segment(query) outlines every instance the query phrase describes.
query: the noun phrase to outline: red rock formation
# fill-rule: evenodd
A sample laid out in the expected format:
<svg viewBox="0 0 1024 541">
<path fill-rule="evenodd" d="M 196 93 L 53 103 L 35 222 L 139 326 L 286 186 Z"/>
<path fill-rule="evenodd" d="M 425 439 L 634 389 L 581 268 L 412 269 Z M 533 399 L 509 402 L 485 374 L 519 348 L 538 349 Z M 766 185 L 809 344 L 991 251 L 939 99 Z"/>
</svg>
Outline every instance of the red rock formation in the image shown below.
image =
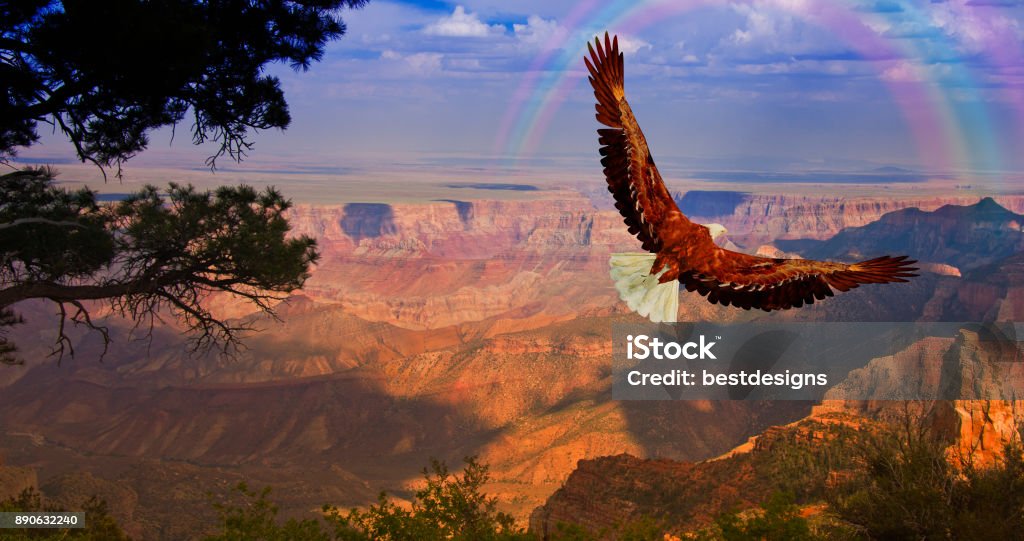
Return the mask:
<svg viewBox="0 0 1024 541">
<path fill-rule="evenodd" d="M 830 238 L 844 228 L 862 226 L 877 220 L 886 213 L 912 207 L 927 211 L 932 211 L 946 204 L 967 205 L 977 203 L 978 196 L 909 197 L 834 197 L 818 195 L 746 195 L 730 215 L 693 216 L 699 223 L 718 222 L 728 228 L 734 237 L 744 236 L 750 242 L 764 242 L 776 239 L 795 239 L 799 238 L 822 239 Z M 1024 212 L 1024 196 L 999 196 L 995 200 L 1007 208 L 1018 213 Z"/>
<path fill-rule="evenodd" d="M 746 451 L 699 463 L 657 459 L 644 459 L 625 454 L 580 461 L 563 486 L 530 515 L 530 531 L 548 540 L 561 523 L 577 524 L 604 539 L 615 540 L 620 528 L 645 517 L 656 517 L 665 524 L 664 534 L 683 535 L 706 525 L 723 512 L 756 506 L 779 487 L 779 474 L 790 474 L 787 463 L 795 448 L 816 448 L 832 441 L 853 422 L 849 413 L 839 412 L 767 430 L 752 442 Z M 824 488 L 830 480 L 826 477 L 813 478 L 813 473 L 808 472 L 808 479 L 791 479 L 795 486 Z"/>
<path fill-rule="evenodd" d="M 929 338 L 894 356 L 875 360 L 863 368 L 852 372 L 846 381 L 827 393 L 825 403 L 813 410 L 812 417 L 827 412 L 844 411 L 875 419 L 893 419 L 902 415 L 904 404 L 900 402 L 858 402 L 829 400 L 830 396 L 840 395 L 851 387 L 871 388 L 874 394 L 885 395 L 887 386 L 896 392 L 905 392 L 908 385 L 913 385 L 922 396 L 938 396 L 950 392 L 969 399 L 931 401 L 923 413 L 936 431 L 949 437 L 953 443 L 950 452 L 958 459 L 963 459 L 982 466 L 990 465 L 1000 458 L 1006 444 L 1021 440 L 1024 417 L 1024 401 L 1012 399 L 1024 384 L 1024 361 L 1019 342 L 1007 343 L 980 339 L 977 332 L 962 330 L 956 339 Z"/>
</svg>

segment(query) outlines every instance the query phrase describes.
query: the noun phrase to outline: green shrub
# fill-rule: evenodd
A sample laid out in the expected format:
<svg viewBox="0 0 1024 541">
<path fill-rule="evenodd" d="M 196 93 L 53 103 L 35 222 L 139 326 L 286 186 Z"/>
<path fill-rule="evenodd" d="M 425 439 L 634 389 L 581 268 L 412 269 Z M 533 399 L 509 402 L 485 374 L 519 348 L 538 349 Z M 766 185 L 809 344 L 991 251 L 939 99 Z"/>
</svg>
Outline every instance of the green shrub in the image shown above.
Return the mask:
<svg viewBox="0 0 1024 541">
<path fill-rule="evenodd" d="M 325 517 L 323 521 L 311 518 L 303 520 L 290 519 L 282 524 L 276 519 L 279 508 L 269 500 L 269 487 L 257 493 L 241 483 L 234 491 L 242 498 L 242 504 L 226 501 L 213 504 L 220 515 L 219 532 L 205 537 L 206 541 L 434 541 L 505 541 L 534 540 L 533 536 L 516 527 L 511 516 L 497 510 L 497 499 L 483 494 L 482 487 L 489 479 L 488 468 L 472 457 L 465 459 L 465 468 L 461 475 L 452 474 L 443 462 L 432 460 L 430 469 L 423 469 L 425 487 L 416 491 L 410 508 L 398 505 L 382 492 L 376 503 L 366 508 L 341 512 L 333 506 L 324 506 Z"/>
</svg>

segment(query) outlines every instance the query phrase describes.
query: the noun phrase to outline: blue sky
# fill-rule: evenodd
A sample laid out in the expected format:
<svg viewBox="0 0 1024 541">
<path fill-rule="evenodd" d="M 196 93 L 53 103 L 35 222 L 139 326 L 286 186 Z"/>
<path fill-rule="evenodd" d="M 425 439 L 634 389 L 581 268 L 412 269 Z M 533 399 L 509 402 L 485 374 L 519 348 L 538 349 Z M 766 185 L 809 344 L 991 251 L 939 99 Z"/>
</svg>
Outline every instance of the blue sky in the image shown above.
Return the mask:
<svg viewBox="0 0 1024 541">
<path fill-rule="evenodd" d="M 723 2 L 609 30 L 621 33 L 626 54 L 627 94 L 659 162 L 687 169 L 859 169 L 888 165 L 935 171 L 954 169 L 980 171 L 1024 169 L 1020 154 L 1024 101 L 1024 5 L 1012 0 L 880 1 L 749 0 Z M 570 25 L 577 2 L 552 0 L 374 1 L 364 9 L 344 15 L 349 34 L 331 45 L 323 61 L 304 74 L 276 65 L 270 70 L 282 78 L 293 115 L 293 125 L 283 133 L 260 133 L 253 156 L 262 165 L 301 159 L 327 167 L 363 160 L 473 159 L 502 166 L 525 166 L 542 161 L 585 171 L 596 155 L 596 123 L 579 53 L 581 41 L 604 29 L 596 7 Z M 891 50 L 867 59 L 864 46 L 815 19 L 824 4 L 841 5 Z M 152 150 L 129 163 L 129 169 L 162 161 L 201 167 L 204 149 L 193 149 L 181 134 L 171 147 L 167 132 L 154 135 Z M 552 108 L 546 129 L 527 132 L 532 105 L 544 105 L 542 92 L 516 102 L 524 80 L 557 81 L 565 74 L 564 101 Z M 43 146 L 24 152 L 24 156 L 53 156 L 70 152 L 56 138 L 47 137 Z M 567 66 L 538 58 L 574 58 Z M 651 9 L 668 3 L 654 0 Z"/>
</svg>

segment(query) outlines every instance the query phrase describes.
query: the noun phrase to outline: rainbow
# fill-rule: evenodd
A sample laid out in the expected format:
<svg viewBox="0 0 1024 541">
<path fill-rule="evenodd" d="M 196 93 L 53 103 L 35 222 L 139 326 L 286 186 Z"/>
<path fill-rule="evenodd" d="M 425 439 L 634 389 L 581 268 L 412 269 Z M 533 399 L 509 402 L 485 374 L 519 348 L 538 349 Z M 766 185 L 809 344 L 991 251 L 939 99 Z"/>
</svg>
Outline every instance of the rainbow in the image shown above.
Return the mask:
<svg viewBox="0 0 1024 541">
<path fill-rule="evenodd" d="M 1024 140 L 1024 89 L 1004 84 L 1002 102 L 1012 106 L 1013 119 L 1006 119 L 979 95 L 985 83 L 962 62 L 943 63 L 945 83 L 929 72 L 921 40 L 898 39 L 880 31 L 892 14 L 858 11 L 851 3 L 839 0 L 737 0 L 732 5 L 747 4 L 791 14 L 806 22 L 827 29 L 876 69 L 880 81 L 884 84 L 913 138 L 920 162 L 927 165 L 929 170 L 954 173 L 985 172 L 998 177 L 1005 169 L 1004 152 L 1014 152 L 1015 141 Z M 563 101 L 587 78 L 581 62 L 587 40 L 606 31 L 627 36 L 638 36 L 646 27 L 700 10 L 726 7 L 720 2 L 708 0 L 617 0 L 610 2 L 582 0 L 559 23 L 566 31 L 553 36 L 534 59 L 515 92 L 501 120 L 495 140 L 495 152 L 514 162 L 534 153 Z M 1019 39 L 1011 30 L 978 32 L 977 52 L 992 66 L 1009 71 L 1024 64 L 1024 51 Z M 929 15 L 924 9 L 903 5 L 901 16 L 931 27 Z M 1010 141 L 1000 140 L 993 119 L 1013 122 L 1019 136 Z M 970 6 L 952 6 L 958 17 L 974 17 L 977 24 L 984 24 Z M 962 57 L 952 39 L 946 37 L 943 53 L 951 57 Z M 906 76 L 898 80 L 884 75 L 896 63 Z"/>
</svg>

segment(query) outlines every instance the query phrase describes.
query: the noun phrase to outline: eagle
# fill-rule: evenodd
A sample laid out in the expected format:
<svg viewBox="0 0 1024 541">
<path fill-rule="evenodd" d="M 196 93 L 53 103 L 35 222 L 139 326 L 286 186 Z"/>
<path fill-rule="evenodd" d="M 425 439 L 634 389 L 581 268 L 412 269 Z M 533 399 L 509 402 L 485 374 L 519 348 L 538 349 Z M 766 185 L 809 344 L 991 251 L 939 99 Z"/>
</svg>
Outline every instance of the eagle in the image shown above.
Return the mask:
<svg viewBox="0 0 1024 541">
<path fill-rule="evenodd" d="M 781 310 L 801 307 L 865 284 L 904 282 L 917 276 L 914 261 L 905 256 L 884 256 L 851 264 L 810 260 L 759 257 L 720 247 L 714 240 L 725 230 L 716 224 L 709 227 L 693 222 L 680 211 L 659 173 L 642 132 L 624 94 L 623 54 L 619 52 L 617 36 L 612 40 L 606 32 L 603 45 L 599 36 L 588 46 L 590 56 L 584 58 L 596 99 L 596 118 L 605 128 L 598 129 L 601 159 L 609 189 L 630 233 L 640 240 L 644 253 L 612 254 L 610 261 L 610 273 L 620 297 L 631 309 L 655 322 L 674 322 L 677 318 L 680 283 L 688 292 L 697 292 L 710 302 L 744 309 Z"/>
</svg>

